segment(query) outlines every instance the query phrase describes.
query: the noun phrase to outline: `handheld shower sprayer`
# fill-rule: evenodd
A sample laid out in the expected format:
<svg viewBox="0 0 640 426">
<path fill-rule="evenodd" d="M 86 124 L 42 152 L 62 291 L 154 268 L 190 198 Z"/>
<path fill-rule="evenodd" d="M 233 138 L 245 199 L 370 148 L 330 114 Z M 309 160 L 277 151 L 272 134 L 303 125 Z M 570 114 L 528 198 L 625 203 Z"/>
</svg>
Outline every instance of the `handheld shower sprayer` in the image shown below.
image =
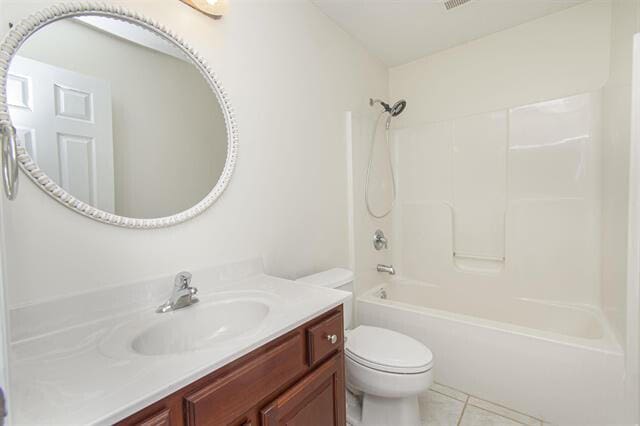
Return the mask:
<svg viewBox="0 0 640 426">
<path fill-rule="evenodd" d="M 403 100 L 398 101 L 392 106 L 382 100 L 370 98 L 369 103 L 371 107 L 379 103 L 384 110 L 376 121 L 373 129 L 369 160 L 367 170 L 365 189 L 365 200 L 367 209 L 370 215 L 375 218 L 384 218 L 392 211 L 395 204 L 396 196 L 396 187 L 395 176 L 391 156 L 391 150 L 389 136 L 391 122 L 393 118 L 401 114 L 407 106 L 407 102 Z M 388 159 L 391 176 L 392 203 L 388 211 L 379 215 L 373 212 L 369 199 L 369 184 L 372 166 L 376 132 L 380 118 L 386 113 L 388 115 L 385 127 L 385 136 L 388 152 Z"/>
</svg>

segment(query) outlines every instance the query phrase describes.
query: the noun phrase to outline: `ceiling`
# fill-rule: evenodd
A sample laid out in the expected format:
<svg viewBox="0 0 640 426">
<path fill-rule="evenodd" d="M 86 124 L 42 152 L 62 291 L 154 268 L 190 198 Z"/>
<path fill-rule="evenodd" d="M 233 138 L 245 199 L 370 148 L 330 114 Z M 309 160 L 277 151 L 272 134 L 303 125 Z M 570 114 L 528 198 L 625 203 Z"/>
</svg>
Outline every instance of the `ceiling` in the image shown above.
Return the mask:
<svg viewBox="0 0 640 426">
<path fill-rule="evenodd" d="M 397 66 L 439 51 L 567 8 L 583 2 L 585 0 L 474 0 L 447 11 L 442 0 L 312 0 L 321 10 L 357 39 L 372 53 L 389 66 Z"/>
</svg>

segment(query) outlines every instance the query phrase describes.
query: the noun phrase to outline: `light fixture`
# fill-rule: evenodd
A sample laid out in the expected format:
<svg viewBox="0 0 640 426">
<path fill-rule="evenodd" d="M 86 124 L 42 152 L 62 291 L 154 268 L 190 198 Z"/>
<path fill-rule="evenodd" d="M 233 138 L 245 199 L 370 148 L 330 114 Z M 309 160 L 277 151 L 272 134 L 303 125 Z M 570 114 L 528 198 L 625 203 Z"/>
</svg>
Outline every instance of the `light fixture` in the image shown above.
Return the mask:
<svg viewBox="0 0 640 426">
<path fill-rule="evenodd" d="M 226 13 L 228 4 L 227 3 L 228 0 L 179 0 L 184 3 L 205 14 L 215 19 L 219 19 Z"/>
</svg>

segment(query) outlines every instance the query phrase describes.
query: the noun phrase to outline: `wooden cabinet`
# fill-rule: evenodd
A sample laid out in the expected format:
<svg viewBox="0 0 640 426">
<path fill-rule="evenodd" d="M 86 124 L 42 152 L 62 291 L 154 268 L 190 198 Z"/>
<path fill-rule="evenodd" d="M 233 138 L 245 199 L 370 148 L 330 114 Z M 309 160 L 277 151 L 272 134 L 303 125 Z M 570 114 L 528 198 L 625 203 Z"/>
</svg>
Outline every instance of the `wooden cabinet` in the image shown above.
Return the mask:
<svg viewBox="0 0 640 426">
<path fill-rule="evenodd" d="M 345 403 L 345 384 L 342 306 L 307 323 L 157 402 L 122 421 L 117 425 L 172 426 L 256 426 L 265 425 L 344 426 L 346 422 Z"/>
</svg>

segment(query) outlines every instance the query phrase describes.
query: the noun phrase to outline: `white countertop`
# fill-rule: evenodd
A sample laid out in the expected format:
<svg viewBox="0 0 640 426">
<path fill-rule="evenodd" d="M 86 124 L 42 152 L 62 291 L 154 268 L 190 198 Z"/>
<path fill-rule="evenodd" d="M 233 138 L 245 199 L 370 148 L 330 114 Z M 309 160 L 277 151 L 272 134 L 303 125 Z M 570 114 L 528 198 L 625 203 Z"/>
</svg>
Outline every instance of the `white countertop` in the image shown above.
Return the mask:
<svg viewBox="0 0 640 426">
<path fill-rule="evenodd" d="M 118 329 L 126 329 L 128 323 L 139 324 L 156 315 L 179 315 L 181 311 L 165 314 L 155 314 L 152 306 L 77 325 L 67 329 L 19 341 L 12 345 L 11 376 L 11 406 L 14 425 L 51 424 L 69 425 L 82 424 L 111 424 L 128 416 L 293 329 L 318 315 L 339 305 L 351 296 L 347 292 L 312 286 L 259 274 L 243 280 L 225 283 L 203 294 L 199 303 L 183 310 L 196 309 L 226 295 L 239 293 L 260 294 L 270 299 L 274 307 L 256 332 L 211 348 L 159 356 L 148 356 L 137 354 L 129 347 L 119 347 Z"/>
</svg>

